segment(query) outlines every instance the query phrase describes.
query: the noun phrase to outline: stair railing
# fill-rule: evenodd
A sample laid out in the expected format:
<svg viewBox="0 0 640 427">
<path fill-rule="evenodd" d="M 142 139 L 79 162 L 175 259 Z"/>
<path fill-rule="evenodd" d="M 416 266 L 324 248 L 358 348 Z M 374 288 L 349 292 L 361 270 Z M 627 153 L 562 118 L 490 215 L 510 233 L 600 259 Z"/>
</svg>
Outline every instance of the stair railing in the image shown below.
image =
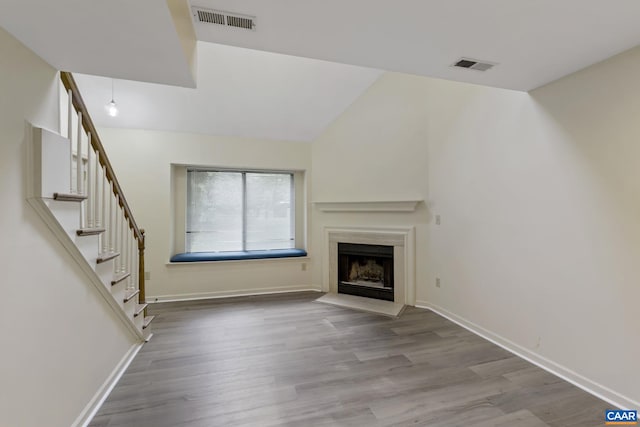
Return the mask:
<svg viewBox="0 0 640 427">
<path fill-rule="evenodd" d="M 71 142 L 70 147 L 71 170 L 70 193 L 85 197 L 80 210 L 80 220 L 81 228 L 99 231 L 104 230 L 100 235 L 100 255 L 97 263 L 102 259 L 115 259 L 114 268 L 114 278 L 126 281 L 126 294 L 132 296 L 138 293 L 138 304 L 145 304 L 145 277 L 144 268 L 145 232 L 137 224 L 119 183 L 72 74 L 68 72 L 61 72 L 60 77 L 68 95 L 68 113 L 67 136 Z M 146 307 L 144 313 L 146 317 Z"/>
</svg>

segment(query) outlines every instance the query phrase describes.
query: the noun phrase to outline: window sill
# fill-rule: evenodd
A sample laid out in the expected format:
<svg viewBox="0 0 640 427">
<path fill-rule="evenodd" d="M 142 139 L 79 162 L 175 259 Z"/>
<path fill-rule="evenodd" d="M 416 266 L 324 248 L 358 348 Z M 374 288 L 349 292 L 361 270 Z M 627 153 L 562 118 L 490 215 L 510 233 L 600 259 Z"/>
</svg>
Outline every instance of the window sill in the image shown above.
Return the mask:
<svg viewBox="0 0 640 427">
<path fill-rule="evenodd" d="M 234 252 L 205 252 L 185 253 L 177 254 L 171 257 L 170 264 L 178 264 L 208 262 L 233 261 L 252 260 L 278 259 L 285 258 L 298 258 L 307 256 L 307 252 L 302 249 L 281 249 L 277 250 L 240 251 Z"/>
</svg>

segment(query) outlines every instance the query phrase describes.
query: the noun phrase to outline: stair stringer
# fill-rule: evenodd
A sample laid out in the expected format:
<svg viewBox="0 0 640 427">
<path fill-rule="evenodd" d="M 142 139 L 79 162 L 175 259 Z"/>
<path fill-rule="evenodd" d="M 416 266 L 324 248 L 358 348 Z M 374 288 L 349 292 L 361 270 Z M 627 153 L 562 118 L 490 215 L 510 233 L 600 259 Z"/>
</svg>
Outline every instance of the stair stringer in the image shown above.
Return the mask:
<svg viewBox="0 0 640 427">
<path fill-rule="evenodd" d="M 43 150 L 48 155 L 52 153 L 43 147 L 43 138 L 61 144 L 70 144 L 67 139 L 51 131 L 35 127 L 31 123 L 25 122 L 26 162 L 27 201 L 33 208 L 72 258 L 78 265 L 94 288 L 116 315 L 125 325 L 128 331 L 141 342 L 146 340 L 139 321 L 129 316 L 122 299 L 118 300 L 112 293 L 110 280 L 113 275 L 113 260 L 97 265 L 95 261 L 99 250 L 97 240 L 97 236 L 79 237 L 69 232 L 70 224 L 66 224 L 67 220 L 62 219 L 64 226 L 59 220 L 50 205 L 70 202 L 57 202 L 53 200 L 53 193 L 51 189 L 56 187 L 65 188 L 69 181 L 60 182 L 57 178 L 43 180 L 43 175 L 48 177 L 46 169 L 43 173 Z M 88 245 L 81 243 L 82 251 L 76 244 L 76 239 L 92 239 L 95 243 L 95 253 L 91 254 Z M 70 170 L 70 161 L 68 157 L 58 155 L 59 167 L 63 170 Z M 70 213 L 66 212 L 65 217 Z M 77 216 L 79 220 L 79 211 Z"/>
</svg>

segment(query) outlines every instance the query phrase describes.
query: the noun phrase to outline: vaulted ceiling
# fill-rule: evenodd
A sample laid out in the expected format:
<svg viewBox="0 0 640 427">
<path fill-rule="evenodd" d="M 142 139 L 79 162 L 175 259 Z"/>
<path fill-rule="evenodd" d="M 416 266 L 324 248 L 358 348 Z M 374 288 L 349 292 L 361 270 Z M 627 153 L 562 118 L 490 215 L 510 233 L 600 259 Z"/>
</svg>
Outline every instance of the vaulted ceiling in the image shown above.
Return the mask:
<svg viewBox="0 0 640 427">
<path fill-rule="evenodd" d="M 74 75 L 94 121 L 98 126 L 162 130 L 280 140 L 311 142 L 383 73 L 378 70 L 292 56 L 202 42 L 198 48 L 198 89 L 120 80 L 115 81 L 114 95 L 121 113 L 116 117 L 109 117 L 104 107 L 111 98 L 111 79 L 81 74 Z"/>
</svg>

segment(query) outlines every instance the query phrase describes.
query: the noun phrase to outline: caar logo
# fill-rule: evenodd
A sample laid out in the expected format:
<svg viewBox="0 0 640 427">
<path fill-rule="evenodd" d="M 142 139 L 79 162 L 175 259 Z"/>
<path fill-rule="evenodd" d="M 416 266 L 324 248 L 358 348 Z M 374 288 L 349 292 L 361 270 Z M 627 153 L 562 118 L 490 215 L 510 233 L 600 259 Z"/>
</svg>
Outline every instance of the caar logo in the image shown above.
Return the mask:
<svg viewBox="0 0 640 427">
<path fill-rule="evenodd" d="M 638 415 L 636 410 L 606 410 L 605 413 L 605 425 L 638 425 Z"/>
</svg>

